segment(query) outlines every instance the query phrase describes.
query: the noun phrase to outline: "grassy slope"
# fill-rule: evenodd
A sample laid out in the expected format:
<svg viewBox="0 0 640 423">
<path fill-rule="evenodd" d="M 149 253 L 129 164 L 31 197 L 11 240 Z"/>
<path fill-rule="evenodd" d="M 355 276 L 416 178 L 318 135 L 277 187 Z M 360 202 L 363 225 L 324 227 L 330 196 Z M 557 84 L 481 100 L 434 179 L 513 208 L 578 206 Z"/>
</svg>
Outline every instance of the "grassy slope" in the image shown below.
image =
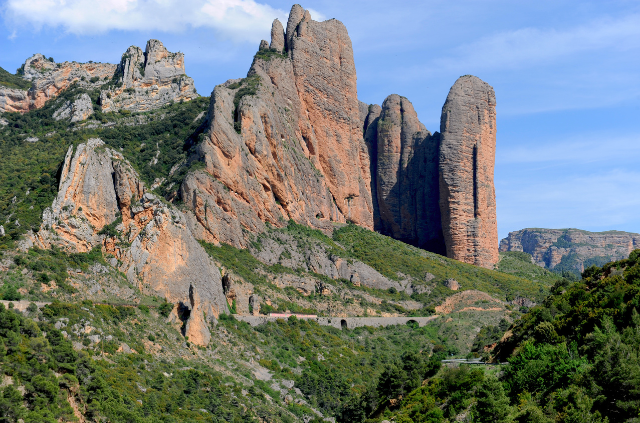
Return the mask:
<svg viewBox="0 0 640 423">
<path fill-rule="evenodd" d="M 500 260 L 497 267 L 498 271 L 506 273 L 536 282 L 539 282 L 549 287 L 562 278 L 559 274 L 550 271 L 534 264 L 531 259 L 531 255 L 526 252 L 506 252 L 500 253 Z"/>
<path fill-rule="evenodd" d="M 427 272 L 436 276 L 436 281 L 444 281 L 450 278 L 457 280 L 463 289 L 476 289 L 493 295 L 502 299 L 511 300 L 517 296 L 521 296 L 537 300 L 544 298 L 551 283 L 547 280 L 532 281 L 519 276 L 477 267 L 421 250 L 393 239 L 353 225 L 348 225 L 334 232 L 333 239 L 345 247 L 347 253 L 351 256 L 360 260 L 374 268 L 387 277 L 399 279 L 398 273 L 406 274 L 418 279 L 424 279 Z M 451 292 L 439 283 L 436 288 L 436 295 L 445 296 Z"/>
<path fill-rule="evenodd" d="M 18 75 L 11 74 L 4 69 L 0 67 L 0 85 L 10 88 L 16 89 L 27 90 L 31 87 L 31 82 L 24 79 Z"/>
</svg>

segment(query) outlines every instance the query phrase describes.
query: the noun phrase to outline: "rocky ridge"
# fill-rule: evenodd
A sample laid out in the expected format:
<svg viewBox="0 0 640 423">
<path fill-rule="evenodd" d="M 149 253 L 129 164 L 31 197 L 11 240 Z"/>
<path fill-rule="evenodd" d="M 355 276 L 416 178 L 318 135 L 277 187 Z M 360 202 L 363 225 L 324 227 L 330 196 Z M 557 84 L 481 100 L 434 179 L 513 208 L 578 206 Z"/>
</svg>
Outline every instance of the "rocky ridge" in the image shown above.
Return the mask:
<svg viewBox="0 0 640 423">
<path fill-rule="evenodd" d="M 40 54 L 35 54 L 27 60 L 20 70 L 24 79 L 32 82 L 31 88 L 27 91 L 0 87 L 0 112 L 18 112 L 23 113 L 43 107 L 46 101 L 57 96 L 73 84 L 89 89 L 95 89 L 111 79 L 117 65 L 101 63 L 82 63 L 70 62 L 56 63 Z"/>
<path fill-rule="evenodd" d="M 198 97 L 193 80 L 185 74 L 184 53 L 170 53 L 159 40 L 148 40 L 144 53 L 139 47 L 132 46 L 124 53 L 118 66 L 112 78 L 116 80 L 116 87 L 104 90 L 100 93 L 100 105 L 103 112 L 126 110 L 140 112 L 156 108 L 174 101 L 188 101 Z"/>
<path fill-rule="evenodd" d="M 149 295 L 159 295 L 175 305 L 170 319 L 183 323 L 183 333 L 199 346 L 209 343 L 209 324 L 227 310 L 224 298 L 219 270 L 193 236 L 187 226 L 181 212 L 150 194 L 129 163 L 118 152 L 106 147 L 100 139 L 92 139 L 68 150 L 61 173 L 59 192 L 51 207 L 44 211 L 42 228 L 31 237 L 32 244 L 44 248 L 55 245 L 71 251 L 87 251 L 99 246 L 111 258 L 112 264 L 125 274 L 130 283 Z"/>
<path fill-rule="evenodd" d="M 580 274 L 587 267 L 593 264 L 600 266 L 605 263 L 627 258 L 634 249 L 640 248 L 640 234 L 617 231 L 597 232 L 592 232 L 576 229 L 549 229 L 529 228 L 518 231 L 510 232 L 508 236 L 500 241 L 500 251 L 522 251 L 532 255 L 532 259 L 537 265 L 552 270 L 565 270 Z"/>
<path fill-rule="evenodd" d="M 36 54 L 29 58 L 19 70 L 22 78 L 33 83 L 28 91 L 0 86 L 0 112 L 18 112 L 23 113 L 43 107 L 45 102 L 55 97 L 73 85 L 90 90 L 99 89 L 101 93 L 99 101 L 100 110 L 106 112 L 123 110 L 136 111 L 145 111 L 161 107 L 173 101 L 188 101 L 198 96 L 192 79 L 185 75 L 184 53 L 170 53 L 159 40 L 149 40 L 144 53 L 140 48 L 132 46 L 123 54 L 120 64 L 63 62 L 57 63 L 41 54 Z M 93 113 L 93 106 L 83 98 L 65 105 L 58 113 L 59 118 L 69 118 L 74 122 L 86 119 Z"/>
<path fill-rule="evenodd" d="M 190 226 L 196 236 L 210 242 L 224 242 L 239 247 L 247 247 L 246 233 L 263 232 L 266 223 L 281 227 L 288 220 L 330 232 L 333 222 L 349 222 L 384 233 L 406 242 L 470 263 L 490 268 L 498 261 L 493 165 L 495 148 L 495 96 L 491 87 L 475 77 L 462 77 L 453 87 L 443 109 L 441 129 L 444 135 L 430 133 L 419 120 L 409 100 L 392 94 L 380 106 L 361 103 L 357 98 L 356 75 L 351 42 L 344 24 L 334 19 L 316 23 L 300 5 L 293 5 L 285 31 L 278 19 L 273 23 L 270 43 L 262 41 L 246 78 L 215 86 L 208 115 L 209 127 L 196 153 L 205 164 L 205 169 L 188 175 L 181 187 L 181 197 L 191 210 L 189 217 Z M 472 108 L 477 118 L 471 119 L 466 115 Z"/>
</svg>

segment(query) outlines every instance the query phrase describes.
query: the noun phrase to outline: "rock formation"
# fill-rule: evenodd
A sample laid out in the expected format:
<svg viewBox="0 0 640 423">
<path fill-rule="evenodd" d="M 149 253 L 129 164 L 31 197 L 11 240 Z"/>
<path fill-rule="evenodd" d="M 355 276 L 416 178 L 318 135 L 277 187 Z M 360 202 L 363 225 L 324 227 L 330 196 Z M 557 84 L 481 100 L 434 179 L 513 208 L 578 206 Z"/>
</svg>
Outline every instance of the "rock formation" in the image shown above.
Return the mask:
<svg viewBox="0 0 640 423">
<path fill-rule="evenodd" d="M 0 86 L 0 112 L 16 112 L 23 113 L 30 110 L 30 105 L 29 92 L 24 90 Z"/>
<path fill-rule="evenodd" d="M 500 241 L 500 252 L 523 251 L 531 255 L 535 263 L 548 269 L 565 270 L 582 273 L 584 269 L 592 264 L 601 265 L 607 262 L 627 258 L 634 249 L 640 248 L 640 234 L 617 231 L 597 232 L 592 232 L 576 229 L 524 229 L 519 231 L 510 232 L 508 236 Z"/>
<path fill-rule="evenodd" d="M 124 110 L 143 111 L 158 108 L 175 101 L 188 101 L 198 97 L 192 78 L 185 75 L 184 53 L 170 53 L 159 40 L 149 40 L 144 53 L 140 48 L 132 46 L 124 54 L 119 65 L 96 63 L 80 63 L 72 62 L 56 63 L 40 54 L 36 54 L 29 58 L 21 68 L 20 72 L 25 80 L 32 81 L 32 86 L 28 91 L 0 86 L 0 112 L 18 112 L 23 113 L 43 107 L 45 103 L 73 85 L 91 90 L 103 87 L 100 98 L 100 107 L 104 112 Z M 91 114 L 85 106 L 83 113 L 63 112 L 64 118 L 73 118 L 77 121 L 85 119 Z"/>
<path fill-rule="evenodd" d="M 259 51 L 246 79 L 229 81 L 214 88 L 208 117 L 210 124 L 206 138 L 198 147 L 199 154 L 206 165 L 206 170 L 190 174 L 181 187 L 182 200 L 194 211 L 191 220 L 194 233 L 205 240 L 225 242 L 238 246 L 246 246 L 242 230 L 258 232 L 263 230 L 265 221 L 280 227 L 288 219 L 317 228 L 331 230 L 330 221 L 350 221 L 373 230 L 373 213 L 370 192 L 370 170 L 369 156 L 363 139 L 352 49 L 345 27 L 338 21 L 314 22 L 300 6 L 294 6 L 287 27 L 286 39 L 278 20 L 273 23 L 273 49 Z M 284 42 L 286 55 L 278 51 L 278 46 Z"/>
<path fill-rule="evenodd" d="M 371 173 L 375 179 L 375 190 L 376 214 L 380 218 L 374 219 L 376 229 L 395 238 L 441 254 L 445 254 L 440 215 L 438 177 L 439 133 L 432 135 L 419 120 L 416 113 L 408 99 L 394 94 L 386 98 L 379 113 L 376 106 L 372 107 L 365 122 L 365 139 L 370 147 L 371 160 L 375 167 Z M 371 126 L 375 120 L 375 126 Z"/>
<path fill-rule="evenodd" d="M 84 93 L 76 98 L 73 102 L 69 101 L 65 102 L 62 107 L 55 111 L 52 117 L 57 120 L 68 119 L 72 122 L 78 122 L 86 119 L 94 113 L 92 101 L 88 94 Z"/>
<path fill-rule="evenodd" d="M 327 231 L 331 230 L 331 222 L 351 222 L 441 254 L 484 267 L 493 267 L 498 258 L 493 169 L 495 146 L 495 97 L 490 86 L 474 77 L 461 77 L 452 88 L 442 115 L 442 134 L 429 132 L 419 120 L 410 101 L 397 95 L 390 95 L 381 106 L 363 104 L 357 100 L 356 75 L 351 42 L 343 24 L 336 20 L 315 23 L 301 6 L 293 5 L 285 31 L 278 19 L 273 22 L 270 44 L 263 40 L 245 79 L 228 81 L 214 88 L 208 115 L 209 127 L 204 140 L 198 147 L 198 154 L 206 169 L 188 174 L 181 188 L 181 198 L 190 209 L 189 222 L 195 235 L 210 242 L 223 242 L 244 248 L 247 242 L 242 231 L 263 232 L 265 222 L 281 227 L 287 219 Z"/>
<path fill-rule="evenodd" d="M 192 78 L 185 75 L 184 53 L 170 53 L 159 40 L 148 40 L 144 53 L 139 47 L 131 46 L 123 55 L 113 77 L 117 85 L 113 88 L 101 91 L 100 102 L 101 108 L 104 112 L 126 110 L 139 112 L 157 108 L 175 101 L 187 101 L 198 97 Z"/>
<path fill-rule="evenodd" d="M 495 95 L 492 87 L 474 76 L 463 76 L 457 80 L 451 89 L 442 110 L 441 124 L 439 169 L 440 175 L 440 205 L 445 243 L 448 257 L 480 266 L 491 268 L 498 261 L 498 246 L 495 192 L 493 182 L 496 140 L 496 130 Z"/>
<path fill-rule="evenodd" d="M 97 88 L 109 80 L 115 71 L 116 66 L 111 64 L 95 63 L 91 62 L 82 64 L 74 62 L 56 63 L 46 58 L 41 54 L 35 54 L 27 60 L 21 68 L 23 78 L 32 82 L 31 88 L 27 91 L 0 87 L 0 112 L 10 111 L 23 113 L 43 107 L 47 100 L 55 97 L 75 83 L 78 86 L 89 89 Z"/>
<path fill-rule="evenodd" d="M 106 147 L 100 139 L 92 139 L 74 149 L 69 147 L 62 169 L 58 194 L 51 207 L 45 210 L 41 230 L 33 236 L 33 243 L 44 248 L 57 245 L 70 251 L 87 251 L 100 244 L 106 253 L 114 256 L 119 269 L 126 275 L 130 283 L 149 295 L 160 295 L 174 304 L 173 319 L 183 321 L 183 331 L 194 344 L 205 345 L 209 342 L 209 322 L 227 311 L 222 290 L 221 277 L 217 268 L 186 226 L 182 213 L 148 193 L 134 170 L 121 154 Z"/>
</svg>

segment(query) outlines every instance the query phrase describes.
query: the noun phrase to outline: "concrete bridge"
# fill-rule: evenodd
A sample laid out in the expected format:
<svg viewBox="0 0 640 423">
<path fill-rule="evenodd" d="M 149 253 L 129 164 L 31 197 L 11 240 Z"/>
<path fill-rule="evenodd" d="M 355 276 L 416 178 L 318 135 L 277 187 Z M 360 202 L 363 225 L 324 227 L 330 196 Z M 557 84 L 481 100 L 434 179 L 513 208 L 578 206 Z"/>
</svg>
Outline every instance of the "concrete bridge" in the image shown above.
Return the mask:
<svg viewBox="0 0 640 423">
<path fill-rule="evenodd" d="M 419 327 L 422 327 L 439 316 L 434 316 L 424 317 L 323 317 L 303 318 L 306 320 L 314 320 L 319 324 L 325 326 L 331 326 L 340 329 L 351 329 L 364 326 L 379 327 L 389 326 L 413 322 L 417 323 Z M 253 327 L 270 322 L 274 322 L 283 317 L 261 316 L 239 315 L 233 315 L 236 320 L 247 322 Z"/>
</svg>

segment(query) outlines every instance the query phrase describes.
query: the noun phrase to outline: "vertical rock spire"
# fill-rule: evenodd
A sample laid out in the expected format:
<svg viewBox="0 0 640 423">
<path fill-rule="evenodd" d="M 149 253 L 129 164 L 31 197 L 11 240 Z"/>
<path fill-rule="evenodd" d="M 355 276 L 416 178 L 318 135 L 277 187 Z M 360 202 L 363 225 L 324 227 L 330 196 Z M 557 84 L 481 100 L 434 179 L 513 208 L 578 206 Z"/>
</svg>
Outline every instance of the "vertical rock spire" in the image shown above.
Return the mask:
<svg viewBox="0 0 640 423">
<path fill-rule="evenodd" d="M 271 32 L 271 39 L 270 48 L 278 51 L 279 52 L 283 51 L 285 44 L 285 36 L 283 27 L 281 23 L 277 18 L 273 22 Z"/>
<path fill-rule="evenodd" d="M 476 77 L 468 75 L 458 79 L 451 89 L 442 110 L 441 121 L 441 138 L 439 172 L 440 204 L 443 230 L 448 257 L 491 269 L 498 260 L 498 243 L 495 192 L 493 180 L 494 172 L 496 137 L 496 103 L 494 91 L 490 85 Z"/>
</svg>

